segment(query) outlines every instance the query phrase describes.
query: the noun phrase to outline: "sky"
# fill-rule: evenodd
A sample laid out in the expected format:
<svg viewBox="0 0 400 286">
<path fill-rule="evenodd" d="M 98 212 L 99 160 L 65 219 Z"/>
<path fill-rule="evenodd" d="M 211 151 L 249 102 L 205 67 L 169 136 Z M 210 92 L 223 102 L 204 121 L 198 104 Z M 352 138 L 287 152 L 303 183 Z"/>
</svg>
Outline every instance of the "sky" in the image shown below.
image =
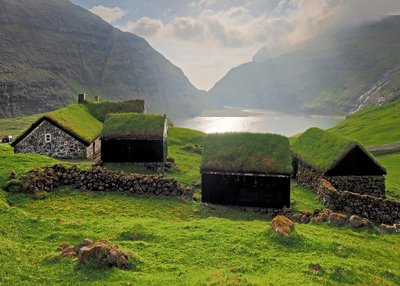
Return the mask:
<svg viewBox="0 0 400 286">
<path fill-rule="evenodd" d="M 273 58 L 295 49 L 303 43 L 319 35 L 347 27 L 378 20 L 387 15 L 400 14 L 400 0 L 191 0 L 187 1 L 181 0 L 70 0 L 91 11 L 121 30 L 134 33 L 146 39 L 153 47 L 181 69 L 193 84 L 200 89 L 208 90 L 231 69 L 241 64 L 252 61 L 255 54 L 261 49 L 256 60 Z"/>
</svg>

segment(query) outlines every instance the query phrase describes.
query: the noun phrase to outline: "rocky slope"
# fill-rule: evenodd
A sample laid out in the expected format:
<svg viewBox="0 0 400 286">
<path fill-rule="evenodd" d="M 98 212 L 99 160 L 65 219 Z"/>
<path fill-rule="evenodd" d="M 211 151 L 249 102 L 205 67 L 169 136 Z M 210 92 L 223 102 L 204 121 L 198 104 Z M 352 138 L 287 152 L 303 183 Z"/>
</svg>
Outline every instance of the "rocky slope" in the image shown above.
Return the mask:
<svg viewBox="0 0 400 286">
<path fill-rule="evenodd" d="M 147 111 L 172 114 L 183 113 L 190 115 L 195 113 L 200 109 L 197 100 L 202 94 L 192 86 L 181 70 L 156 51 L 143 39 L 133 34 L 123 32 L 113 27 L 94 14 L 65 0 L 0 0 L 0 117 L 11 117 L 43 112 L 61 107 L 75 100 L 77 92 L 86 92 L 90 97 L 96 95 L 109 100 L 121 100 L 137 98 L 145 98 Z"/>
<path fill-rule="evenodd" d="M 272 109 L 293 112 L 306 112 L 324 114 L 346 114 L 365 106 L 380 104 L 393 100 L 400 96 L 398 89 L 400 74 L 398 67 L 400 63 L 400 16 L 392 16 L 380 21 L 322 36 L 307 43 L 295 51 L 269 60 L 251 62 L 233 69 L 209 91 L 211 95 L 225 105 L 242 106 Z"/>
</svg>

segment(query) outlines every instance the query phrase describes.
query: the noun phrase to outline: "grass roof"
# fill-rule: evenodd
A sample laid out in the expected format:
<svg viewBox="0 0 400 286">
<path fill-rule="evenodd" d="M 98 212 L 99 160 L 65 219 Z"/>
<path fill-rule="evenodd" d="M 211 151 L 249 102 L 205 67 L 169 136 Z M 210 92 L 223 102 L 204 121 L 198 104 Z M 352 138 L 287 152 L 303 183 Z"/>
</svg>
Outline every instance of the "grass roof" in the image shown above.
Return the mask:
<svg viewBox="0 0 400 286">
<path fill-rule="evenodd" d="M 300 136 L 298 138 L 291 147 L 292 153 L 303 160 L 305 162 L 323 172 L 325 172 L 332 168 L 351 150 L 355 147 L 358 146 L 378 164 L 374 157 L 357 142 L 330 132 L 322 130 L 318 128 L 310 128 Z"/>
<path fill-rule="evenodd" d="M 164 134 L 165 119 L 163 115 L 150 114 L 134 113 L 117 113 L 108 115 L 104 123 L 103 129 L 101 135 L 106 138 L 114 137 L 121 138 L 131 138 L 154 139 L 159 139 L 163 138 Z"/>
<path fill-rule="evenodd" d="M 96 139 L 100 134 L 102 126 L 102 123 L 93 116 L 85 105 L 77 104 L 73 104 L 61 109 L 45 114 L 44 116 L 53 120 L 67 130 L 89 143 Z"/>
<path fill-rule="evenodd" d="M 211 134 L 207 136 L 205 140 L 201 168 L 202 171 L 237 172 L 289 174 L 292 170 L 291 160 L 288 139 L 284 136 L 273 134 L 239 133 L 227 133 L 223 134 Z"/>
<path fill-rule="evenodd" d="M 76 137 L 88 144 L 89 144 L 101 134 L 102 123 L 93 116 L 85 105 L 77 104 L 73 104 L 64 108 L 54 111 L 46 113 L 39 117 L 35 122 L 19 135 L 13 143 L 14 144 L 25 137 L 28 132 L 38 124 L 41 120 L 46 119 L 55 123 L 65 130 L 72 134 Z"/>
<path fill-rule="evenodd" d="M 126 112 L 143 113 L 145 112 L 144 100 L 128 100 L 130 101 L 114 102 L 107 101 L 101 102 L 93 102 L 89 101 L 85 104 L 92 115 L 96 117 L 99 120 L 103 122 L 106 118 L 108 114 L 115 113 L 128 113 Z"/>
</svg>

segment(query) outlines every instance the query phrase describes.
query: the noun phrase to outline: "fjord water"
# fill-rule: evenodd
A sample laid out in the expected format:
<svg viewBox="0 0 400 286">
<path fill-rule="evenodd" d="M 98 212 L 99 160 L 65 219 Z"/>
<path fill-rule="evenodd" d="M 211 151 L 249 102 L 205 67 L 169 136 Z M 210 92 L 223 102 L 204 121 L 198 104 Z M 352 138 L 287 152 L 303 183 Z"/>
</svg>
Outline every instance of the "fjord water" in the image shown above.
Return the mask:
<svg viewBox="0 0 400 286">
<path fill-rule="evenodd" d="M 311 127 L 318 127 L 324 129 L 332 127 L 344 119 L 339 117 L 325 116 L 290 114 L 267 110 L 251 109 L 225 108 L 205 115 L 183 120 L 178 120 L 174 122 L 175 126 L 193 129 L 208 133 L 237 132 L 248 132 L 271 133 L 281 134 L 287 136 L 291 136 L 295 134 L 303 132 Z"/>
</svg>

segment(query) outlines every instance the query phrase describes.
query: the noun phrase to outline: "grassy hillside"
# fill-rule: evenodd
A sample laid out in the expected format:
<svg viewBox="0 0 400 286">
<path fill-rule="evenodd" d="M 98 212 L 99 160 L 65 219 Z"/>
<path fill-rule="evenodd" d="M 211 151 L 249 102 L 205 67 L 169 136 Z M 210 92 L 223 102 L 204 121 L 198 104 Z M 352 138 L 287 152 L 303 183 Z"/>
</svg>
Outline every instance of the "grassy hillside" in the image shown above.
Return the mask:
<svg viewBox="0 0 400 286">
<path fill-rule="evenodd" d="M 358 141 L 366 146 L 377 146 L 387 144 L 400 143 L 400 99 L 391 103 L 377 107 L 368 108 L 357 112 L 349 116 L 330 130 L 342 135 Z"/>
</svg>

